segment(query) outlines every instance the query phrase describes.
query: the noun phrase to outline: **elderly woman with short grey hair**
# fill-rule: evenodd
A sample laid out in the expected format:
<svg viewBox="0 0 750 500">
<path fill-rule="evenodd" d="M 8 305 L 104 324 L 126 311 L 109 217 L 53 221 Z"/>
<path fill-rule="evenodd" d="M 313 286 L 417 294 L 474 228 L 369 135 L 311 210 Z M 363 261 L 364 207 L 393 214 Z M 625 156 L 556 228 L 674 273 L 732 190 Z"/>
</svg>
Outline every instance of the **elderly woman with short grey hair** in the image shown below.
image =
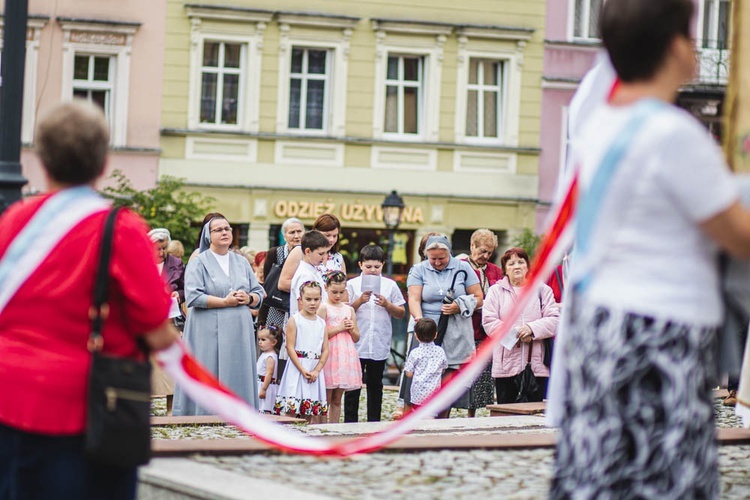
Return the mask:
<svg viewBox="0 0 750 500">
<path fill-rule="evenodd" d="M 157 268 L 161 277 L 171 291 L 171 296 L 181 304 L 184 302 L 184 266 L 181 259 L 167 253 L 167 249 L 171 242 L 171 234 L 167 228 L 153 228 L 148 234 L 155 247 L 157 254 Z M 172 415 L 174 391 L 174 382 L 160 367 L 156 362 L 152 361 L 151 392 L 153 396 L 165 396 L 167 415 Z M 175 321 L 175 326 L 181 329 L 184 325 L 181 315 Z"/>
<path fill-rule="evenodd" d="M 274 265 L 276 265 L 282 268 L 292 249 L 300 244 L 303 235 L 305 231 L 304 225 L 300 219 L 293 217 L 285 220 L 281 226 L 281 232 L 285 240 L 285 244 L 273 247 L 268 250 L 263 266 L 263 276 L 268 277 Z M 273 325 L 277 326 L 283 330 L 288 317 L 286 311 L 265 305 L 261 309 L 258 319 L 258 323 L 262 325 Z"/>
<path fill-rule="evenodd" d="M 482 306 L 483 295 L 479 280 L 469 263 L 453 257 L 451 244 L 446 236 L 441 235 L 428 238 L 425 248 L 426 260 L 412 267 L 407 280 L 409 310 L 415 321 L 423 317 L 431 318 L 439 324 L 441 315 L 448 318 L 448 325 L 442 344 L 448 359 L 449 368 L 446 372 L 446 377 L 458 370 L 473 357 L 475 351 L 471 316 L 475 309 Z M 468 391 L 450 407 L 439 414 L 439 418 L 449 418 L 451 408 L 469 408 L 469 395 Z"/>
</svg>

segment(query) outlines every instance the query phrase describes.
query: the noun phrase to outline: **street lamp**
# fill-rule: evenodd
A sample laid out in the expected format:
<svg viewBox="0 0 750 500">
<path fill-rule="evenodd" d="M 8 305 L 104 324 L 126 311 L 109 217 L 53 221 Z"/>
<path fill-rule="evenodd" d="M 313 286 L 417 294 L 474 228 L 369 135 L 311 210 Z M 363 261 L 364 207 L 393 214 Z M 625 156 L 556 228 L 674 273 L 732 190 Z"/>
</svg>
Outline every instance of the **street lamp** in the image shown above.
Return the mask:
<svg viewBox="0 0 750 500">
<path fill-rule="evenodd" d="M 21 188 L 27 182 L 21 173 L 20 155 L 21 145 L 21 128 L 26 36 L 27 28 L 28 4 L 27 0 L 5 0 L 3 35 L 3 50 L 1 66 L 2 84 L 0 91 L 0 107 L 3 111 L 0 115 L 0 214 L 9 205 L 21 199 Z"/>
<path fill-rule="evenodd" d="M 393 267 L 392 259 L 394 242 L 394 234 L 400 223 L 402 214 L 405 207 L 403 200 L 394 189 L 385 199 L 382 204 L 383 220 L 386 227 L 389 231 L 389 239 L 387 257 L 387 275 L 392 277 Z"/>
</svg>

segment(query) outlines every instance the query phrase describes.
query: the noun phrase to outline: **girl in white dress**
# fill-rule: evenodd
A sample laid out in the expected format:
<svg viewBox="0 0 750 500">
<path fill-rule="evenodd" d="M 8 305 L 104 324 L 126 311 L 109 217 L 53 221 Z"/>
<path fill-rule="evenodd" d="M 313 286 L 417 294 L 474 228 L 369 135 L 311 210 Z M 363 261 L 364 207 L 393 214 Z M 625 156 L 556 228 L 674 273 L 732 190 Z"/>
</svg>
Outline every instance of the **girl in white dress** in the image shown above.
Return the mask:
<svg viewBox="0 0 750 500">
<path fill-rule="evenodd" d="M 278 353 L 281 342 L 281 330 L 273 325 L 271 325 L 258 331 L 258 345 L 261 352 L 257 362 L 259 405 L 258 409 L 262 413 L 274 413 L 275 402 L 279 387 L 278 382 Z"/>
<path fill-rule="evenodd" d="M 322 371 L 328 357 L 329 352 L 325 321 L 316 314 L 321 301 L 322 291 L 317 281 L 307 281 L 300 286 L 300 295 L 298 301 L 299 311 L 292 316 L 286 326 L 286 347 L 289 359 L 281 381 L 275 407 L 275 413 L 304 418 L 310 423 L 324 423 L 328 413 L 325 378 Z"/>
</svg>

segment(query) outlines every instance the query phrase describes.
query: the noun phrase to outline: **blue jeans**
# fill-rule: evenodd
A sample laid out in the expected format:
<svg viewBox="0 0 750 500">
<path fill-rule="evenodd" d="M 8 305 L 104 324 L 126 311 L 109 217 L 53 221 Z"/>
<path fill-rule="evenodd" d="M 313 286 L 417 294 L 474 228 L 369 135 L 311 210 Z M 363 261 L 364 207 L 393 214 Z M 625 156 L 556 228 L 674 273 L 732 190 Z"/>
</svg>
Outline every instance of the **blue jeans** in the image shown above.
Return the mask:
<svg viewBox="0 0 750 500">
<path fill-rule="evenodd" d="M 84 453 L 83 436 L 51 436 L 27 433 L 0 424 L 0 500 L 65 499 L 135 499 L 137 476 L 137 468 L 119 468 L 89 462 Z"/>
</svg>

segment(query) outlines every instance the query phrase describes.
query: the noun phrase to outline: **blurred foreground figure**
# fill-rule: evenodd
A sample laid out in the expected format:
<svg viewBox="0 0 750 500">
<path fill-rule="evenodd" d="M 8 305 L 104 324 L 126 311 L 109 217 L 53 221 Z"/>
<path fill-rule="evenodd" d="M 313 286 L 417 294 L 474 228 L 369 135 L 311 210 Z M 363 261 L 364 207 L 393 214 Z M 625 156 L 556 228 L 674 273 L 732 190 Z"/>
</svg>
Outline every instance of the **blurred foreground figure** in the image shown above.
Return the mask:
<svg viewBox="0 0 750 500">
<path fill-rule="evenodd" d="M 608 0 L 600 17 L 602 40 L 621 84 L 607 102 L 598 107 L 583 127 L 576 161 L 580 192 L 575 249 L 571 271 L 572 297 L 567 304 L 553 364 L 550 417 L 561 429 L 550 498 L 717 498 L 720 493 L 711 388 L 716 385 L 714 350 L 717 328 L 722 320 L 717 252 L 720 247 L 747 259 L 750 248 L 750 214 L 740 207 L 737 189 L 717 145 L 694 118 L 671 104 L 680 86 L 694 75 L 696 62 L 690 28 L 695 10 L 691 0 Z"/>
<path fill-rule="evenodd" d="M 48 194 L 15 203 L 0 219 L 0 377 L 0 499 L 95 498 L 122 499 L 135 498 L 136 468 L 119 468 L 92 462 L 84 455 L 84 433 L 86 424 L 87 392 L 91 354 L 87 348 L 91 327 L 89 317 L 104 221 L 111 207 L 92 187 L 104 171 L 109 143 L 107 120 L 97 107 L 75 101 L 57 106 L 40 122 L 35 135 L 37 151 L 48 177 Z M 103 326 L 104 353 L 121 357 L 142 357 L 135 340 L 141 335 L 152 351 L 168 347 L 177 336 L 167 318 L 171 299 L 155 265 L 155 252 L 145 222 L 130 210 L 122 210 L 116 217 L 110 262 L 109 315 Z"/>
</svg>

